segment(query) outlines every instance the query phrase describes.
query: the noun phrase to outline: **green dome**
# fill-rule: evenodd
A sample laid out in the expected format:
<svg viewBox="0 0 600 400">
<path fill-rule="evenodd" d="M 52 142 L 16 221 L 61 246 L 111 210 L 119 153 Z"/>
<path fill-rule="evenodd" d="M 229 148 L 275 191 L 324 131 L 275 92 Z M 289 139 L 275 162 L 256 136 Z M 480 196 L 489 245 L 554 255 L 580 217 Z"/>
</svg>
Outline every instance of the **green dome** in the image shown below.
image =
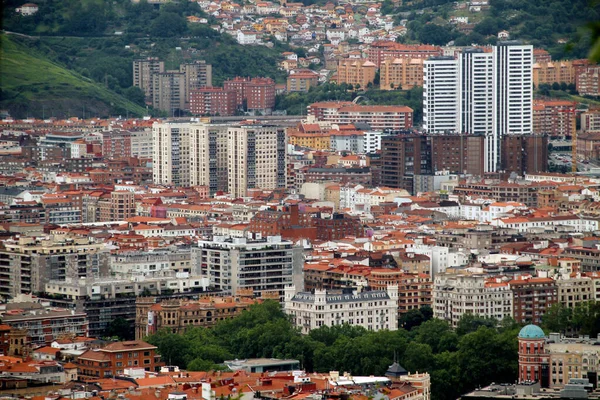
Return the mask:
<svg viewBox="0 0 600 400">
<path fill-rule="evenodd" d="M 536 325 L 530 324 L 531 325 L 527 325 L 521 329 L 519 333 L 518 338 L 523 339 L 544 339 L 545 335 L 542 329 Z"/>
</svg>

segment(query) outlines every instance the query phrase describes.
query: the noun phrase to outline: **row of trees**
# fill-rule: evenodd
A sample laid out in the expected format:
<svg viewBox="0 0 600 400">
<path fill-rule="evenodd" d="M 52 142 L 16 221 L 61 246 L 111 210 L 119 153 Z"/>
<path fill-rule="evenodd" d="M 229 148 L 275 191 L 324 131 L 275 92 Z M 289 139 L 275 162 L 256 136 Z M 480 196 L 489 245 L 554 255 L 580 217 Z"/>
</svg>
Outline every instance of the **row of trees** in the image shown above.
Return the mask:
<svg viewBox="0 0 600 400">
<path fill-rule="evenodd" d="M 158 332 L 146 339 L 158 347 L 164 361 L 192 370 L 210 370 L 224 368 L 220 364 L 226 359 L 262 357 L 293 358 L 301 361 L 302 367 L 308 371 L 327 372 L 331 370 L 347 371 L 357 375 L 383 375 L 396 356 L 400 364 L 410 371 L 428 371 L 432 378 L 434 400 L 454 400 L 462 393 L 492 381 L 513 382 L 517 373 L 517 335 L 520 327 L 510 320 L 501 322 L 466 315 L 460 322 L 457 329 L 453 330 L 447 322 L 431 318 L 431 309 L 427 307 L 409 313 L 401 322 L 407 329 L 374 332 L 346 325 L 320 328 L 305 336 L 299 334 L 276 302 L 268 301 L 254 306 L 235 319 L 219 321 L 214 328 L 189 328 L 181 335 L 175 335 L 166 330 Z"/>
</svg>

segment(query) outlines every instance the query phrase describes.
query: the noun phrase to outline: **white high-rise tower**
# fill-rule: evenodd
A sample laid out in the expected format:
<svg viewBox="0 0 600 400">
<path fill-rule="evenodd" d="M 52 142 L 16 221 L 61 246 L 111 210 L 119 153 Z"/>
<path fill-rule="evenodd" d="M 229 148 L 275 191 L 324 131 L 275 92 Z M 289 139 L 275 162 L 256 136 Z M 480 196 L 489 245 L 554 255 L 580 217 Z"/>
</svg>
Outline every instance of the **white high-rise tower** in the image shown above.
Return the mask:
<svg viewBox="0 0 600 400">
<path fill-rule="evenodd" d="M 532 73 L 533 47 L 516 41 L 498 42 L 491 52 L 480 49 L 466 49 L 455 59 L 451 57 L 434 57 L 424 62 L 424 93 L 423 106 L 424 130 L 429 133 L 447 132 L 485 135 L 485 172 L 493 172 L 499 168 L 502 136 L 513 134 L 532 134 L 532 110 L 533 94 Z"/>
</svg>

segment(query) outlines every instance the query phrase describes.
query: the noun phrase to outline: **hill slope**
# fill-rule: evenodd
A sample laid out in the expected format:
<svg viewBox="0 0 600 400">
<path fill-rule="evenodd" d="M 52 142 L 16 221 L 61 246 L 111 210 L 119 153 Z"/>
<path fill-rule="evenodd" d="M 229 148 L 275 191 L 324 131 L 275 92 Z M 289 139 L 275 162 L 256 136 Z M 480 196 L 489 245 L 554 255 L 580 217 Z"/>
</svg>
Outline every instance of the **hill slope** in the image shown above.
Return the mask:
<svg viewBox="0 0 600 400">
<path fill-rule="evenodd" d="M 3 33 L 0 37 L 0 108 L 8 110 L 13 117 L 60 117 L 77 115 L 98 116 L 123 115 L 127 114 L 140 116 L 146 113 L 144 108 L 105 88 L 101 85 L 72 71 L 66 69 L 60 65 L 51 61 L 30 48 L 18 43 Z"/>
</svg>

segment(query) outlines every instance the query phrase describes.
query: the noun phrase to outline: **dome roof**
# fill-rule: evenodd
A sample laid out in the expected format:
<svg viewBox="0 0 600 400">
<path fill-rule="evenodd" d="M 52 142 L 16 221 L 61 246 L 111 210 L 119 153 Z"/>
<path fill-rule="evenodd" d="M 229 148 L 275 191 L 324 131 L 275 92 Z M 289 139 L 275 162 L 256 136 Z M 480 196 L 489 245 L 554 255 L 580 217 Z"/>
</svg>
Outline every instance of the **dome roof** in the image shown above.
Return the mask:
<svg viewBox="0 0 600 400">
<path fill-rule="evenodd" d="M 520 339 L 544 339 L 545 335 L 542 329 L 536 325 L 530 324 L 531 325 L 527 325 L 520 330 L 518 337 Z"/>
</svg>

